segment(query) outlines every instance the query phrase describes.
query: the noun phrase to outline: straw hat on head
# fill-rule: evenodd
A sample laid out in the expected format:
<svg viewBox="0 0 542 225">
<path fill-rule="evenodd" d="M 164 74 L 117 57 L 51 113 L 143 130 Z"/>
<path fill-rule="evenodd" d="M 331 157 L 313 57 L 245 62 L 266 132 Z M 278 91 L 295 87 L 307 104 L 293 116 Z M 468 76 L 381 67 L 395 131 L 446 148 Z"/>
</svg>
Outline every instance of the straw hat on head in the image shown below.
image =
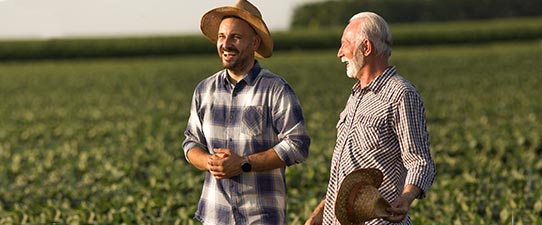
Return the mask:
<svg viewBox="0 0 542 225">
<path fill-rule="evenodd" d="M 364 222 L 377 218 L 387 217 L 392 215 L 385 209 L 392 206 L 382 196 L 378 190 L 383 180 L 383 175 L 380 170 L 372 168 L 355 170 L 345 177 L 341 184 L 335 204 L 335 213 L 337 218 L 342 225 L 357 225 L 364 224 Z"/>
<path fill-rule="evenodd" d="M 256 50 L 256 56 L 262 58 L 267 58 L 272 55 L 273 47 L 273 40 L 259 10 L 252 4 L 246 0 L 239 0 L 232 6 L 226 6 L 213 9 L 204 14 L 200 23 L 200 28 L 202 32 L 211 42 L 216 43 L 217 41 L 219 25 L 224 17 L 231 16 L 237 17 L 242 19 L 249 23 L 259 36 L 261 37 L 262 41 L 258 50 Z"/>
</svg>

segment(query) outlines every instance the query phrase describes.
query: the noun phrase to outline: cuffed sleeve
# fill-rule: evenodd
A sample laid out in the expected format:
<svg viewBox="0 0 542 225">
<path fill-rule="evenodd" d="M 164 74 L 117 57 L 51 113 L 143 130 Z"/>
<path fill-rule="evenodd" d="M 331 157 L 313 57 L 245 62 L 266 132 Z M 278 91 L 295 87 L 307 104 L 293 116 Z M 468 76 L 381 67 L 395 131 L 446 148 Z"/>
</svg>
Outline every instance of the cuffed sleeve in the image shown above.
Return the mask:
<svg viewBox="0 0 542 225">
<path fill-rule="evenodd" d="M 407 169 L 407 174 L 405 184 L 411 184 L 420 188 L 423 192 L 420 198 L 423 198 L 435 179 L 436 173 L 435 166 L 430 153 L 430 146 L 428 133 L 426 127 L 425 111 L 421 98 L 416 92 L 410 91 L 406 91 L 403 100 L 398 104 L 397 125 L 396 131 L 399 139 L 399 143 L 402 151 L 402 156 L 404 164 Z"/>
</svg>

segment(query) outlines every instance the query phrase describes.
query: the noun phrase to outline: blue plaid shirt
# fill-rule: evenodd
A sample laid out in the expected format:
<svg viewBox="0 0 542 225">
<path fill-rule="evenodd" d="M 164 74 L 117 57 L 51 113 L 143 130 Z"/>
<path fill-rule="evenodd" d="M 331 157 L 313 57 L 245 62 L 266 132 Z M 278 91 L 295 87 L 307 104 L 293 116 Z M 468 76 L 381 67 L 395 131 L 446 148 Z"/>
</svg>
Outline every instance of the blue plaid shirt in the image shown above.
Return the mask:
<svg viewBox="0 0 542 225">
<path fill-rule="evenodd" d="M 185 155 L 192 148 L 198 146 L 213 154 L 213 148 L 227 148 L 242 156 L 253 154 L 273 148 L 279 157 L 289 166 L 304 161 L 308 155 L 310 140 L 305 128 L 303 114 L 298 100 L 292 89 L 284 79 L 261 67 L 257 61 L 254 66 L 248 74 L 235 85 L 227 81 L 227 70 L 220 71 L 199 83 L 194 92 L 189 119 L 185 133 L 186 138 L 183 145 Z M 286 202 L 285 168 L 280 168 L 267 171 L 242 173 L 238 176 L 227 179 L 216 179 L 207 171 L 202 192 L 195 218 L 206 224 L 267 224 L 272 225 L 285 224 Z"/>
</svg>

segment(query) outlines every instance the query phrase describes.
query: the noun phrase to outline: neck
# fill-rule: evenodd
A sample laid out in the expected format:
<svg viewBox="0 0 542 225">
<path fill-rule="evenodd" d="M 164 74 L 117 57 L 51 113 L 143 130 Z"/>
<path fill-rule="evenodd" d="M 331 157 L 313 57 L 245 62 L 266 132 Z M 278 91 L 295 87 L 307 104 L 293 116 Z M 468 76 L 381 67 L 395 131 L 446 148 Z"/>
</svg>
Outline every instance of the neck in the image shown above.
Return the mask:
<svg viewBox="0 0 542 225">
<path fill-rule="evenodd" d="M 243 79 L 248 72 L 246 73 L 242 73 L 236 72 L 229 70 L 227 70 L 228 74 L 228 78 L 230 81 L 231 82 L 235 84 L 242 79 Z"/>
<path fill-rule="evenodd" d="M 360 71 L 357 76 L 359 81 L 362 88 L 365 87 L 377 77 L 385 71 L 389 66 L 387 60 L 379 60 L 372 62 L 368 62 Z"/>
<path fill-rule="evenodd" d="M 227 69 L 228 75 L 231 82 L 236 83 L 245 77 L 248 73 L 253 67 L 254 65 L 254 60 L 250 61 L 253 62 L 252 64 L 246 64 L 249 65 L 239 69 Z"/>
</svg>

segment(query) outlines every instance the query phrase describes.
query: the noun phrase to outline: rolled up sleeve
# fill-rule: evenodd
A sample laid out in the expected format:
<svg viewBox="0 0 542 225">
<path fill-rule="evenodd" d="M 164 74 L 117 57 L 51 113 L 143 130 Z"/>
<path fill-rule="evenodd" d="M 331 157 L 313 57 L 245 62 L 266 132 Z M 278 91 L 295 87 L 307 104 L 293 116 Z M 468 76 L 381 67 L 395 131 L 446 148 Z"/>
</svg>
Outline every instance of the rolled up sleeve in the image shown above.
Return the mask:
<svg viewBox="0 0 542 225">
<path fill-rule="evenodd" d="M 408 172 L 407 173 L 405 184 L 411 184 L 420 188 L 423 192 L 419 198 L 423 198 L 435 179 L 436 173 L 435 166 L 430 153 L 430 149 L 429 136 L 426 127 L 425 110 L 420 96 L 415 92 L 406 92 L 403 100 L 399 105 L 397 118 L 401 118 L 397 124 L 397 130 L 399 139 L 399 143 L 401 147 L 403 160 Z"/>
<path fill-rule="evenodd" d="M 198 108 L 199 103 L 197 99 L 198 94 L 196 90 L 192 99 L 190 114 L 186 129 L 184 133 L 185 139 L 182 144 L 183 152 L 184 150 L 185 159 L 190 162 L 188 158 L 187 159 L 187 154 L 189 150 L 195 147 L 200 147 L 207 150 L 207 146 L 205 137 L 202 130 L 202 125 L 200 117 L 198 113 Z"/>
<path fill-rule="evenodd" d="M 278 130 L 280 142 L 273 147 L 278 156 L 289 166 L 305 161 L 308 157 L 310 144 L 310 138 L 307 132 L 301 107 L 299 102 L 293 91 L 289 85 L 284 85 L 282 90 L 278 92 L 275 102 L 273 119 L 274 127 Z"/>
</svg>

